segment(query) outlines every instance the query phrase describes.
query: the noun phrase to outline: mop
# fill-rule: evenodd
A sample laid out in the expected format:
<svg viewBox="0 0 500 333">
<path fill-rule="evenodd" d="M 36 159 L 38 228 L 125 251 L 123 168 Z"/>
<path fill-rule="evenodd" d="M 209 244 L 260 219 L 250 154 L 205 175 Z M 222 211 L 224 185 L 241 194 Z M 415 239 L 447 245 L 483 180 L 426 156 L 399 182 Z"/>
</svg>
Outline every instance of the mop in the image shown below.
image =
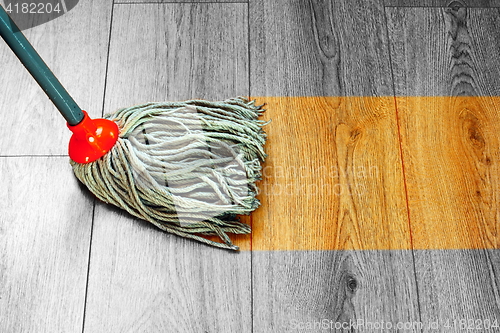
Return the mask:
<svg viewBox="0 0 500 333">
<path fill-rule="evenodd" d="M 264 110 L 253 101 L 240 97 L 218 102 L 191 100 L 183 102 L 171 102 L 147 103 L 121 109 L 100 119 L 92 119 L 74 101 L 0 5 L 0 33 L 2 37 L 59 110 L 73 134 L 69 143 L 69 158 L 75 175 L 98 199 L 121 208 L 134 216 L 147 221 L 164 231 L 220 248 L 238 250 L 237 246 L 233 244 L 228 234 L 250 234 L 250 226 L 239 221 L 238 215 L 248 215 L 259 206 L 256 181 L 261 179 L 261 164 L 266 156 L 263 148 L 266 136 L 262 128 L 266 123 L 258 118 Z M 217 235 L 222 242 L 206 239 L 205 235 Z"/>
</svg>

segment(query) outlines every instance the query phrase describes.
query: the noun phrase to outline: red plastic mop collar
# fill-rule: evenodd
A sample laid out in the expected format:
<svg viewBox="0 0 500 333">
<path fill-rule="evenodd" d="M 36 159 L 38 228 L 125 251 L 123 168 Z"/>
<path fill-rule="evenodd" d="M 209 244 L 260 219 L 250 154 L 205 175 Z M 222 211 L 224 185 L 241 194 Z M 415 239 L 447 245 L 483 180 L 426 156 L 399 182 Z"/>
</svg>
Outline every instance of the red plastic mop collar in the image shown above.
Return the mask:
<svg viewBox="0 0 500 333">
<path fill-rule="evenodd" d="M 78 163 L 89 163 L 94 161 L 105 155 L 114 145 L 118 139 L 119 133 L 119 128 L 115 122 L 105 119 L 92 119 L 88 116 L 87 112 L 83 111 L 84 117 L 82 121 L 76 125 L 68 125 L 68 127 L 73 133 L 69 143 L 69 155 L 72 160 Z"/>
</svg>

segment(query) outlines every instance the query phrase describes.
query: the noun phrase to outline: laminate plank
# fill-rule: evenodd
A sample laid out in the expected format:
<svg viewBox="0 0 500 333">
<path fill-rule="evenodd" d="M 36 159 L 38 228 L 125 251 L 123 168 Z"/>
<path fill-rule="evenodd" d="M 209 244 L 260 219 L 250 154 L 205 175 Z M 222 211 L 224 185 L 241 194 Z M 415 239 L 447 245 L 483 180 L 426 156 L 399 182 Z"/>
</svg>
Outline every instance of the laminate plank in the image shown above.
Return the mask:
<svg viewBox="0 0 500 333">
<path fill-rule="evenodd" d="M 479 8 L 485 8 L 500 7 L 500 0 L 385 0 L 385 5 L 393 7 L 456 7 Z"/>
<path fill-rule="evenodd" d="M 251 26 L 251 71 L 252 95 L 257 96 L 392 96 L 393 92 L 389 63 L 385 57 L 387 43 L 381 2 L 371 0 L 367 2 L 326 1 L 292 2 L 259 0 L 250 3 L 252 21 Z"/>
<path fill-rule="evenodd" d="M 143 4 L 164 3 L 246 3 L 249 1 L 247 0 L 119 0 L 114 3 L 117 4 Z"/>
<path fill-rule="evenodd" d="M 308 331 L 307 326 L 325 320 L 340 324 L 359 320 L 367 322 L 410 322 L 419 320 L 417 290 L 415 281 L 398 134 L 383 8 L 379 1 L 256 1 L 251 3 L 251 95 L 268 104 L 264 118 L 273 120 L 267 127 L 268 139 L 266 150 L 269 155 L 264 166 L 264 178 L 260 185 L 262 206 L 252 216 L 254 332 L 271 332 Z M 373 332 L 382 330 L 359 326 L 341 331 Z M 386 331 L 398 331 L 395 327 Z"/>
<path fill-rule="evenodd" d="M 401 331 L 401 325 L 420 322 L 418 311 L 418 293 L 412 280 L 413 264 L 411 251 L 393 250 L 352 250 L 348 251 L 303 250 L 299 251 L 257 251 L 253 253 L 254 317 L 254 332 L 306 332 L 310 331 L 357 332 L 390 332 Z M 418 326 L 408 328 L 406 332 L 419 332 Z"/>
<path fill-rule="evenodd" d="M 109 71 L 105 105 L 106 112 L 125 106 L 142 103 L 146 101 L 183 100 L 200 98 L 214 100 L 248 94 L 248 58 L 246 24 L 246 4 L 203 4 L 156 4 L 127 6 L 116 4 L 115 9 L 119 15 L 126 15 L 132 28 L 116 25 L 112 28 L 117 37 L 111 40 L 111 52 L 121 53 L 117 59 L 109 62 Z M 135 29 L 138 36 L 122 37 L 120 28 L 131 35 Z M 146 23 L 135 21 L 144 15 L 150 15 Z M 175 20 L 169 26 L 165 17 Z M 153 24 L 157 24 L 160 28 L 155 28 Z M 227 26 L 230 21 L 234 26 Z M 119 24 L 125 24 L 120 21 L 115 21 Z M 222 15 L 225 19 L 219 20 Z"/>
<path fill-rule="evenodd" d="M 500 16 L 498 10 L 455 8 L 387 8 L 387 14 L 396 91 L 396 102 L 401 125 L 401 137 L 408 192 L 410 220 L 414 247 L 420 250 L 415 253 L 416 271 L 420 294 L 422 320 L 443 322 L 463 319 L 486 320 L 500 320 L 500 309 L 497 267 L 499 262 L 498 243 L 498 200 L 500 193 L 499 142 L 500 118 L 497 111 L 499 103 L 499 61 L 497 56 L 500 45 L 494 37 L 500 30 Z M 451 327 L 446 330 L 452 332 L 461 331 L 460 327 Z"/>
<path fill-rule="evenodd" d="M 93 205 L 93 199 L 84 193 L 73 175 L 67 159 L 63 157 L 9 157 L 0 159 L 0 186 L 2 190 L 0 196 L 1 206 L 0 217 L 0 332 L 81 332 L 82 328 Z"/>
<path fill-rule="evenodd" d="M 267 103 L 267 110 L 264 118 L 272 121 L 268 126 L 268 139 L 266 150 L 269 155 L 263 168 L 264 180 L 260 183 L 262 207 L 253 213 L 254 226 L 252 244 L 253 250 L 385 250 L 390 249 L 407 250 L 412 248 L 407 218 L 405 195 L 399 150 L 393 97 L 330 96 L 286 97 L 268 97 L 258 97 L 258 103 Z"/>
<path fill-rule="evenodd" d="M 106 59 L 111 8 L 111 3 L 99 3 L 91 1 L 80 1 L 78 5 L 63 16 L 39 26 L 23 31 L 34 47 L 78 104 L 92 116 L 101 115 L 104 86 Z M 0 155 L 54 155 L 67 154 L 67 146 L 71 133 L 67 128 L 64 119 L 5 43 L 2 43 L 0 49 L 0 70 L 5 79 L 0 82 L 0 89 L 3 93 L 0 99 L 0 109 L 3 115 L 0 125 Z"/>
<path fill-rule="evenodd" d="M 98 203 L 94 222 L 85 325 L 85 332 L 251 332 L 251 252 L 245 251 L 238 253 L 212 248 L 202 244 L 164 233 L 145 222 L 140 221 L 121 211 Z M 107 81 L 105 108 L 108 112 L 116 108 L 149 101 L 179 100 L 192 98 L 221 99 L 248 94 L 247 6 L 243 4 L 138 4 L 134 5 L 116 5 L 114 9 Z M 239 245 L 244 249 L 249 247 L 249 237 L 245 237 Z"/>
<path fill-rule="evenodd" d="M 466 332 L 472 329 L 487 332 L 498 331 L 500 323 L 500 313 L 499 309 L 500 301 L 498 286 L 498 269 L 500 262 L 500 254 L 498 249 L 434 249 L 432 250 L 415 250 L 415 258 L 422 321 L 424 325 L 422 332 L 436 332 L 435 327 L 428 327 L 433 323 L 438 323 L 439 332 Z M 487 330 L 487 325 L 491 326 Z"/>
</svg>

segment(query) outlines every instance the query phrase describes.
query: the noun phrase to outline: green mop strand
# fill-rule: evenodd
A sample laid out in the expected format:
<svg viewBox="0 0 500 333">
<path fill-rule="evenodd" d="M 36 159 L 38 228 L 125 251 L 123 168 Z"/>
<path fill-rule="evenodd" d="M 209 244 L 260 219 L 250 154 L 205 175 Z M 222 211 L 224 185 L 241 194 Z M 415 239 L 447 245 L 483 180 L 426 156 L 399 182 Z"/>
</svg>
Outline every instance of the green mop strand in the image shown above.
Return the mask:
<svg viewBox="0 0 500 333">
<path fill-rule="evenodd" d="M 228 234 L 248 234 L 251 227 L 238 221 L 238 215 L 248 214 L 258 207 L 256 180 L 261 179 L 261 163 L 266 157 L 263 148 L 266 137 L 262 127 L 265 123 L 257 118 L 263 111 L 261 107 L 241 97 L 219 102 L 196 100 L 174 103 L 149 103 L 122 109 L 102 119 L 90 119 L 87 113 L 80 108 L 46 65 L 0 5 L 0 34 L 67 121 L 68 127 L 73 133 L 69 146 L 69 153 L 75 176 L 101 200 L 124 209 L 134 216 L 150 222 L 165 231 L 214 246 L 234 250 L 239 249 L 231 241 Z M 205 239 L 203 235 L 217 235 L 223 243 Z"/>
<path fill-rule="evenodd" d="M 227 234 L 250 234 L 250 225 L 239 222 L 237 215 L 248 214 L 260 206 L 256 195 L 258 190 L 255 182 L 261 178 L 261 162 L 266 156 L 263 149 L 266 137 L 262 129 L 264 122 L 257 117 L 263 112 L 261 107 L 240 97 L 222 102 L 212 102 L 197 100 L 174 103 L 149 103 L 119 110 L 105 117 L 117 123 L 120 129 L 120 136 L 114 147 L 105 155 L 94 162 L 83 164 L 71 161 L 75 175 L 101 200 L 119 207 L 165 231 L 218 247 L 237 250 Z M 224 243 L 214 242 L 199 235 L 217 235 Z"/>
</svg>

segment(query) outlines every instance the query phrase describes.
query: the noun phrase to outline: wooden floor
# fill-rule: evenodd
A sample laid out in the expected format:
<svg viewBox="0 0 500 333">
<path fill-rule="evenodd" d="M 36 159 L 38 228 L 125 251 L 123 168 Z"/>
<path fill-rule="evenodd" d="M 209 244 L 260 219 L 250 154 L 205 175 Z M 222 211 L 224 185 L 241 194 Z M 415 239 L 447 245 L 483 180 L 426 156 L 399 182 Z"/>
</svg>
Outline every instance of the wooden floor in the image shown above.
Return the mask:
<svg viewBox="0 0 500 333">
<path fill-rule="evenodd" d="M 219 100 L 240 95 L 267 103 L 268 159 L 264 165 L 264 178 L 260 184 L 262 206 L 244 221 L 253 224 L 253 235 L 236 239 L 242 250 L 238 253 L 216 249 L 161 232 L 119 210 L 99 202 L 73 177 L 66 153 L 70 133 L 60 115 L 5 44 L 0 42 L 0 134 L 0 333 L 30 332 L 326 332 L 500 332 L 500 0 L 384 0 L 312 0 L 186 1 L 82 1 L 67 14 L 24 33 L 81 106 L 95 117 L 122 107 L 144 102 L 198 98 Z"/>
</svg>

